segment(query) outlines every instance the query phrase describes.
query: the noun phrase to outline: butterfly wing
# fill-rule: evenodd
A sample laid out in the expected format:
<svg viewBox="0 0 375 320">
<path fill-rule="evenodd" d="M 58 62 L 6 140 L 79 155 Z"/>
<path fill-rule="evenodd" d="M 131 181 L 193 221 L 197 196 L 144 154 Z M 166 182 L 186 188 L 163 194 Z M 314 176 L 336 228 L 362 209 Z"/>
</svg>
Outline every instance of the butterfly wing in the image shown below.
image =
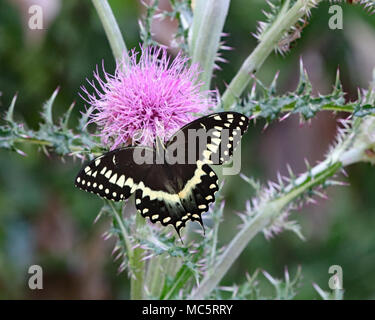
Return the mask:
<svg viewBox="0 0 375 320">
<path fill-rule="evenodd" d="M 168 150 L 174 146 L 178 152 L 179 144 L 184 144 L 184 158 L 185 163 L 190 163 L 199 159 L 211 164 L 222 164 L 230 159 L 242 136 L 246 131 L 248 127 L 249 119 L 241 113 L 233 112 L 219 112 L 198 119 L 188 124 L 175 133 L 166 144 Z M 194 132 L 203 133 L 203 138 L 201 134 L 194 136 Z M 191 157 L 192 154 L 196 156 Z"/>
<path fill-rule="evenodd" d="M 215 194 L 218 190 L 217 177 L 214 171 L 209 167 L 209 163 L 221 164 L 230 158 L 248 126 L 248 118 L 238 112 L 221 112 L 200 118 L 185 126 L 174 135 L 166 144 L 167 156 L 171 156 L 168 150 L 174 144 L 178 146 L 183 145 L 185 151 L 183 155 L 185 162 L 173 164 L 167 163 L 159 164 L 155 163 L 156 154 L 153 149 L 145 147 L 130 147 L 114 150 L 94 159 L 84 166 L 78 174 L 75 181 L 76 186 L 84 190 L 115 201 L 126 200 L 134 191 L 137 211 L 144 217 L 149 217 L 153 223 L 158 222 L 165 226 L 172 223 L 178 233 L 188 220 L 202 222 L 201 214 L 208 211 L 210 203 L 214 202 Z M 189 138 L 189 130 L 197 131 L 201 129 L 206 133 L 206 140 L 203 144 L 196 140 L 201 136 L 195 136 L 192 142 Z M 184 136 L 183 143 L 178 140 L 180 135 Z M 140 163 L 139 155 L 146 162 Z M 195 156 L 191 159 L 190 154 L 192 150 Z"/>
<path fill-rule="evenodd" d="M 150 159 L 153 159 L 154 155 L 153 149 L 145 147 L 126 147 L 108 152 L 94 159 L 82 167 L 75 180 L 75 185 L 79 188 L 85 191 L 94 193 L 105 198 L 116 201 L 121 201 L 127 199 L 136 190 L 138 185 L 143 179 L 152 164 L 142 163 L 142 161 L 151 162 Z"/>
<path fill-rule="evenodd" d="M 207 165 L 199 161 L 197 164 L 156 165 L 152 166 L 143 180 L 139 185 L 135 195 L 136 207 L 139 213 L 144 217 L 149 217 L 152 223 L 159 222 L 165 226 L 171 223 L 179 234 L 181 228 L 185 227 L 187 220 L 198 221 L 203 226 L 201 214 L 209 210 L 209 204 L 215 200 L 215 194 L 218 189 L 216 173 Z"/>
</svg>

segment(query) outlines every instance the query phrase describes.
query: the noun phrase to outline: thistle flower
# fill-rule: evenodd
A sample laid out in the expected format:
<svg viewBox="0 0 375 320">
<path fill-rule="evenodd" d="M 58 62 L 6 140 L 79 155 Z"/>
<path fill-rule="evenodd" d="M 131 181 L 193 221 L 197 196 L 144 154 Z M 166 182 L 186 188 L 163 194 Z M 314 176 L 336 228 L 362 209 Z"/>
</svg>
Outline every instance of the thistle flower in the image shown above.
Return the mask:
<svg viewBox="0 0 375 320">
<path fill-rule="evenodd" d="M 137 59 L 138 53 L 133 49 L 131 53 L 130 62 L 120 61 L 117 65 L 114 75 L 107 74 L 103 68 L 104 78 L 100 78 L 98 70 L 94 73 L 94 77 L 98 84 L 88 81 L 95 91 L 93 94 L 89 94 L 86 88 L 82 88 L 87 97 L 85 101 L 94 108 L 89 123 L 96 123 L 103 143 L 109 145 L 114 149 L 122 145 L 140 144 L 145 145 L 152 145 L 155 140 L 156 136 L 167 139 L 176 131 L 184 125 L 192 121 L 195 113 L 203 114 L 207 113 L 208 109 L 214 106 L 214 100 L 210 91 L 201 92 L 202 83 L 198 82 L 199 68 L 196 63 L 188 67 L 188 58 L 178 54 L 171 63 L 165 48 L 151 47 L 142 49 L 139 59 Z"/>
</svg>

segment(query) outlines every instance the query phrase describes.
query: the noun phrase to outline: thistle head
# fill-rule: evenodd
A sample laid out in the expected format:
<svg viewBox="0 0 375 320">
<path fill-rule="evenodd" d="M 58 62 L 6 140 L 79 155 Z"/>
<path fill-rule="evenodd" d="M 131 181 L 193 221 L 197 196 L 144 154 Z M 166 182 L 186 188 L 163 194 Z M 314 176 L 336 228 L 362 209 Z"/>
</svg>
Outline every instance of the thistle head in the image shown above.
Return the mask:
<svg viewBox="0 0 375 320">
<path fill-rule="evenodd" d="M 90 94 L 85 87 L 83 90 L 86 95 L 85 100 L 94 109 L 89 122 L 98 124 L 98 131 L 103 143 L 114 149 L 120 146 L 139 144 L 152 146 L 157 136 L 166 139 L 184 125 L 190 122 L 195 118 L 194 114 L 206 114 L 209 108 L 213 107 L 215 102 L 211 92 L 202 92 L 200 87 L 204 84 L 198 81 L 199 68 L 196 64 L 188 65 L 189 59 L 179 54 L 171 61 L 167 54 L 166 49 L 162 48 L 151 47 L 141 49 L 140 55 L 133 49 L 128 63 L 124 59 L 118 63 L 114 74 L 112 75 L 103 70 L 104 77 L 100 77 L 98 70 L 93 74 L 97 83 L 88 81 L 94 89 L 94 93 Z"/>
</svg>

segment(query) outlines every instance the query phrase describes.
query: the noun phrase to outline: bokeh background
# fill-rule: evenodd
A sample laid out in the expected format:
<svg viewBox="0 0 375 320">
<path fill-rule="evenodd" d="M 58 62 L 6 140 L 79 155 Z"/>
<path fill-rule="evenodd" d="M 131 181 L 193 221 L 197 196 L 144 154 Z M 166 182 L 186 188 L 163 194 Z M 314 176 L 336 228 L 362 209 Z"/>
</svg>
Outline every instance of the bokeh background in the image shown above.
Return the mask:
<svg viewBox="0 0 375 320">
<path fill-rule="evenodd" d="M 119 274 L 111 256 L 113 242 L 103 240 L 101 235 L 109 225 L 106 219 L 92 224 L 103 202 L 98 198 L 73 188 L 73 180 L 81 163 L 42 154 L 35 146 L 23 145 L 22 149 L 27 153 L 27 158 L 0 149 L 0 299 L 66 299 L 125 299 L 129 297 L 129 285 L 126 274 Z M 26 122 L 32 128 L 37 128 L 42 104 L 57 86 L 61 88 L 55 104 L 54 117 L 62 114 L 72 102 L 76 101 L 72 125 L 85 106 L 78 94 L 86 78 L 91 78 L 94 67 L 104 61 L 107 71 L 114 71 L 113 58 L 99 19 L 90 1 L 63 0 L 0 0 L 0 113 L 4 113 L 17 92 L 16 118 Z M 294 213 L 292 217 L 300 222 L 306 241 L 302 241 L 294 234 L 285 232 L 268 241 L 260 233 L 248 246 L 221 284 L 243 283 L 246 271 L 251 274 L 259 267 L 277 277 L 282 277 L 286 266 L 292 274 L 302 265 L 303 278 L 297 299 L 319 299 L 311 283 L 317 283 L 323 290 L 328 290 L 328 268 L 332 265 L 343 266 L 345 299 L 375 299 L 375 168 L 365 164 L 357 164 L 348 169 L 349 177 L 340 177 L 351 185 L 328 190 L 328 198 Z M 267 84 L 280 69 L 279 92 L 293 90 L 298 80 L 299 57 L 302 57 L 316 92 L 328 93 L 333 85 L 337 67 L 341 69 L 341 77 L 348 101 L 356 98 L 357 87 L 367 87 L 375 61 L 375 16 L 371 16 L 360 7 L 343 3 L 344 30 L 330 30 L 328 26 L 328 1 L 315 10 L 300 39 L 294 43 L 291 52 L 285 56 L 271 55 L 257 75 Z M 304 171 L 304 158 L 313 163 L 322 159 L 335 134 L 338 115 L 325 112 L 318 115 L 310 124 L 300 126 L 298 117 L 291 117 L 281 123 L 273 122 L 265 132 L 261 121 L 250 128 L 242 147 L 242 173 L 264 181 L 276 178 L 276 172 L 286 173 L 286 164 L 290 164 L 296 173 Z M 233 0 L 224 30 L 228 35 L 224 40 L 234 50 L 223 53 L 228 62 L 220 65 L 223 71 L 216 71 L 213 85 L 222 90 L 257 43 L 250 33 L 255 32 L 257 21 L 264 18 L 260 10 L 267 7 L 264 1 Z M 238 175 L 226 179 L 225 192 L 227 206 L 220 236 L 222 244 L 227 243 L 236 232 L 236 224 L 240 221 L 234 212 L 242 210 L 251 193 Z M 110 0 L 129 49 L 140 43 L 138 21 L 144 9 L 138 0 Z M 27 29 L 28 9 L 31 4 L 42 4 L 45 13 L 44 30 L 38 31 Z M 42 265 L 44 273 L 44 289 L 31 291 L 27 286 L 28 268 L 33 264 Z M 176 26 L 174 21 L 155 22 L 152 28 L 158 41 L 167 45 Z M 259 280 L 266 294 L 272 290 L 261 274 Z M 161 1 L 161 6 L 168 9 L 168 1 Z"/>
</svg>

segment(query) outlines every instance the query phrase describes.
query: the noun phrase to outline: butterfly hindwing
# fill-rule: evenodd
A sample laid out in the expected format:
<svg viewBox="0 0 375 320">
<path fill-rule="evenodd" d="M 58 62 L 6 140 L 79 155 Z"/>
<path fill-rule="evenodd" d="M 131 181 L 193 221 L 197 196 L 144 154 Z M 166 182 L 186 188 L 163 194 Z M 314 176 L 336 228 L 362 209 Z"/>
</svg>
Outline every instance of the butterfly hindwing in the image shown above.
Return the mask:
<svg viewBox="0 0 375 320">
<path fill-rule="evenodd" d="M 104 198 L 116 201 L 121 201 L 127 199 L 136 190 L 137 186 L 142 180 L 151 164 L 146 164 L 138 165 L 134 160 L 134 154 L 135 150 L 140 152 L 152 154 L 153 150 L 149 148 L 137 147 L 126 147 L 128 148 L 117 149 L 106 153 L 94 159 L 84 166 L 78 174 L 75 181 L 76 186 L 85 191 L 94 193 Z"/>
<path fill-rule="evenodd" d="M 195 154 L 195 160 L 202 160 L 210 164 L 222 164 L 230 159 L 242 136 L 246 131 L 248 127 L 249 119 L 242 114 L 235 112 L 219 112 L 198 119 L 188 124 L 175 133 L 166 144 L 167 148 L 180 141 L 185 144 L 185 160 L 188 164 L 192 162 L 190 155 Z M 195 130 L 198 134 L 194 141 L 191 140 L 193 136 L 191 132 Z M 203 143 L 198 140 L 202 138 L 199 132 L 203 133 Z"/>
<path fill-rule="evenodd" d="M 178 233 L 186 224 L 187 220 L 197 221 L 202 224 L 201 214 L 209 210 L 209 204 L 215 200 L 215 194 L 218 189 L 216 173 L 206 164 L 200 161 L 196 164 L 155 166 L 149 170 L 149 173 L 139 185 L 135 195 L 136 208 L 143 217 L 148 217 L 154 223 L 159 222 L 165 226 L 169 224 L 173 225 Z"/>
</svg>

